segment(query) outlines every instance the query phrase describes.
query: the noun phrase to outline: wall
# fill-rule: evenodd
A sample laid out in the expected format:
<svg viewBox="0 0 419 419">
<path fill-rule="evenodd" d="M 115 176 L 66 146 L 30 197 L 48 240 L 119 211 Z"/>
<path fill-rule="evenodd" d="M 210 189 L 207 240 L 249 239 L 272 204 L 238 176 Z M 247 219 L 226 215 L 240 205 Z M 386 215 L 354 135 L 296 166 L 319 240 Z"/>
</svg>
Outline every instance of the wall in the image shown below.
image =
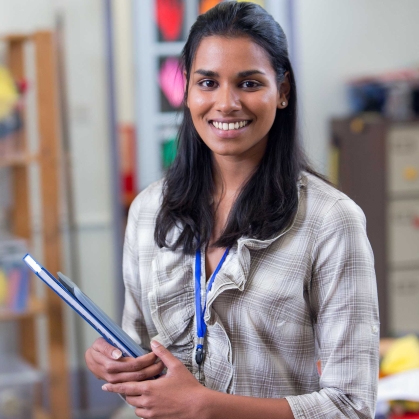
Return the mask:
<svg viewBox="0 0 419 419">
<path fill-rule="evenodd" d="M 115 236 L 123 231 L 116 231 L 114 202 L 119 198 L 112 189 L 116 180 L 113 173 L 114 165 L 112 151 L 112 129 L 110 108 L 109 71 L 105 1 L 99 0 L 59 0 L 56 5 L 56 9 L 63 19 L 64 57 L 65 61 L 68 129 L 71 163 L 71 181 L 73 189 L 76 251 L 68 266 L 70 275 L 81 287 L 112 319 L 119 320 L 119 310 L 116 289 L 121 289 L 122 266 L 117 263 L 117 253 L 123 249 L 116 249 L 115 242 L 119 246 L 120 242 L 115 240 Z M 81 410 L 110 412 L 115 405 L 120 403 L 120 398 L 103 394 L 100 382 L 89 372 L 82 374 L 85 367 L 84 352 L 98 336 L 97 332 L 74 314 L 71 335 L 75 342 L 69 340 L 72 371 L 80 370 L 79 380 L 73 389 L 75 407 Z"/>
<path fill-rule="evenodd" d="M 419 2 L 415 0 L 354 0 L 346 1 L 324 0 L 294 0 L 294 12 L 293 31 L 295 35 L 296 57 L 295 61 L 301 107 L 301 129 L 309 154 L 317 168 L 325 172 L 327 168 L 327 150 L 329 138 L 328 122 L 331 116 L 342 115 L 349 111 L 345 95 L 344 82 L 350 77 L 401 68 L 419 63 L 419 49 L 416 44 L 419 37 Z"/>
<path fill-rule="evenodd" d="M 102 1 L 98 0 L 86 2 L 82 0 L 69 0 L 64 2 L 65 50 L 70 145 L 72 166 L 72 181 L 74 189 L 75 216 L 78 235 L 79 277 L 79 282 L 85 292 L 98 302 L 111 316 L 115 316 L 112 290 L 114 274 L 112 247 L 110 176 L 108 105 L 105 44 L 105 20 Z M 86 338 L 90 341 L 92 334 L 86 331 Z"/>
<path fill-rule="evenodd" d="M 39 29 L 52 28 L 54 20 L 52 4 L 54 3 L 54 0 L 0 0 L 0 35 L 7 33 L 16 33 L 32 31 Z"/>
<path fill-rule="evenodd" d="M 115 77 L 118 118 L 118 122 L 132 124 L 135 120 L 135 113 L 133 91 L 135 85 L 134 70 L 134 45 L 132 22 L 132 0 L 112 0 L 112 9 L 114 22 Z"/>
</svg>

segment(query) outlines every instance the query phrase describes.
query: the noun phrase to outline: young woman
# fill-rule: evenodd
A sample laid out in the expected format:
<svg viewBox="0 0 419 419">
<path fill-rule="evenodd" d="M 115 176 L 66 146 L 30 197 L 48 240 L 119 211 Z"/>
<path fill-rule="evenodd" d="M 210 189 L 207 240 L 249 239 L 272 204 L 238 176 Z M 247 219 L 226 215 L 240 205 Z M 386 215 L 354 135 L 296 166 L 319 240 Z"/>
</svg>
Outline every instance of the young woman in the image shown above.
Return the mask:
<svg viewBox="0 0 419 419">
<path fill-rule="evenodd" d="M 304 158 L 296 134 L 296 88 L 283 31 L 265 10 L 252 3 L 224 2 L 197 18 L 182 54 L 186 82 L 184 117 L 179 133 L 178 156 L 164 180 L 153 184 L 138 196 L 131 206 L 124 250 L 124 276 L 126 295 L 123 326 L 138 343 L 153 352 L 137 359 L 121 358 L 121 352 L 99 338 L 86 353 L 87 365 L 96 376 L 107 381 L 103 390 L 124 394 L 128 403 L 136 407 L 136 415 L 145 418 L 270 418 L 372 418 L 374 414 L 378 366 L 379 323 L 373 257 L 366 234 L 364 214 L 349 198 L 332 187 L 311 169 Z M 163 369 L 167 368 L 166 374 L 152 381 Z"/>
</svg>

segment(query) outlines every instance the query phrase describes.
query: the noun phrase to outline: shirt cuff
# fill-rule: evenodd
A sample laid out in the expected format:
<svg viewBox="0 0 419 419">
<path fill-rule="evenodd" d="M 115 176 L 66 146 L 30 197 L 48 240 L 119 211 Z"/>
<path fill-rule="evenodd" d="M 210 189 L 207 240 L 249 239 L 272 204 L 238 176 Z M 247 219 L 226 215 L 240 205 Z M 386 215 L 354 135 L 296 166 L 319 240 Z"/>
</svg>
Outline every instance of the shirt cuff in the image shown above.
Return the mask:
<svg viewBox="0 0 419 419">
<path fill-rule="evenodd" d="M 298 396 L 287 396 L 289 397 L 285 397 L 285 398 L 289 404 L 292 411 L 295 419 L 306 419 L 306 417 L 302 409 L 298 400 Z"/>
</svg>

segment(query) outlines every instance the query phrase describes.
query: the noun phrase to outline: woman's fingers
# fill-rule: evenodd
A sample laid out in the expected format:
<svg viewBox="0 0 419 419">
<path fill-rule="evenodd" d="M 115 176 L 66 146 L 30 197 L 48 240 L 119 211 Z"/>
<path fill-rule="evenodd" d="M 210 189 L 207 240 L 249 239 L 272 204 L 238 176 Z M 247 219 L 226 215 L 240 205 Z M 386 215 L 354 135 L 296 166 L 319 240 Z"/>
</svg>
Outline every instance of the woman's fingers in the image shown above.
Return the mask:
<svg viewBox="0 0 419 419">
<path fill-rule="evenodd" d="M 110 359 L 106 356 L 100 353 L 96 352 L 93 356 L 96 362 L 102 365 L 108 373 L 113 374 L 124 372 L 138 372 L 146 369 L 155 365 L 156 365 L 157 357 L 152 353 L 138 358 L 126 357 L 116 360 Z"/>
<path fill-rule="evenodd" d="M 95 355 L 96 351 L 94 351 L 90 346 L 85 353 L 85 361 L 88 368 L 98 379 L 104 379 L 102 376 L 102 366 L 96 362 L 95 357 Z"/>
<path fill-rule="evenodd" d="M 148 380 L 143 382 L 126 382 L 114 384 L 107 383 L 102 386 L 102 390 L 121 394 L 125 394 L 128 397 L 136 397 L 149 394 L 150 392 L 150 385 Z"/>
<path fill-rule="evenodd" d="M 93 343 L 92 348 L 98 355 L 96 357 L 94 353 L 92 355 L 96 358 L 104 363 L 104 358 L 100 354 L 110 360 L 116 360 L 123 363 L 122 371 L 137 371 L 155 363 L 158 357 L 152 352 L 142 356 L 136 358 L 128 357 L 122 357 L 122 354 L 120 350 L 109 344 L 104 338 L 99 338 Z M 113 363 L 109 363 L 109 365 L 118 365 Z"/>
<path fill-rule="evenodd" d="M 127 357 L 123 357 L 117 358 L 115 354 L 115 350 L 121 352 L 111 345 L 103 338 L 99 338 L 93 343 L 92 347 L 87 350 L 85 356 L 87 365 L 97 378 L 105 380 L 111 383 L 116 383 L 126 381 L 140 381 L 152 378 L 160 374 L 163 370 L 164 366 L 160 361 L 156 362 L 158 358 L 153 352 L 137 358 Z"/>
<path fill-rule="evenodd" d="M 102 390 L 106 391 L 124 394 L 127 402 L 136 408 L 136 414 L 141 417 L 146 418 L 192 418 L 199 417 L 198 410 L 200 409 L 195 406 L 195 400 L 205 399 L 205 393 L 208 392 L 182 363 L 164 347 L 157 342 L 152 342 L 151 345 L 155 353 L 168 370 L 166 374 L 154 380 L 134 382 L 107 383 L 102 386 Z"/>
<path fill-rule="evenodd" d="M 94 341 L 92 348 L 96 351 L 101 353 L 109 358 L 116 359 L 120 359 L 122 356 L 122 352 L 117 348 L 116 348 L 108 343 L 104 338 L 99 338 Z"/>
<path fill-rule="evenodd" d="M 153 352 L 151 352 L 147 354 L 136 358 L 127 357 L 123 358 L 117 362 L 125 364 L 124 367 L 123 371 L 137 371 L 143 369 L 144 369 L 155 364 L 158 358 L 157 357 Z"/>
<path fill-rule="evenodd" d="M 116 373 L 112 374 L 108 374 L 105 376 L 105 380 L 112 384 L 116 383 L 129 382 L 137 382 L 147 380 L 155 377 L 161 374 L 161 373 L 165 367 L 163 363 L 160 360 L 159 362 L 143 369 L 139 371 L 125 372 Z"/>
</svg>

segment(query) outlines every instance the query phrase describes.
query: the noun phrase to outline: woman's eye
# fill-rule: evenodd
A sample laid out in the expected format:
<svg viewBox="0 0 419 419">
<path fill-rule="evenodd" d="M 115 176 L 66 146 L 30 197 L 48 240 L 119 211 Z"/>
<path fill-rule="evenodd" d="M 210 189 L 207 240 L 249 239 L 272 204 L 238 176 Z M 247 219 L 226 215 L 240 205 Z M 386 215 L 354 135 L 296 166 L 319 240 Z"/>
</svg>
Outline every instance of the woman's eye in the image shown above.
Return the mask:
<svg viewBox="0 0 419 419">
<path fill-rule="evenodd" d="M 200 84 L 200 85 L 205 88 L 211 88 L 215 87 L 215 82 L 212 80 L 204 80 L 198 83 Z"/>
<path fill-rule="evenodd" d="M 246 88 L 250 89 L 255 88 L 259 86 L 259 83 L 258 83 L 254 81 L 244 81 L 242 84 L 243 87 Z"/>
</svg>

